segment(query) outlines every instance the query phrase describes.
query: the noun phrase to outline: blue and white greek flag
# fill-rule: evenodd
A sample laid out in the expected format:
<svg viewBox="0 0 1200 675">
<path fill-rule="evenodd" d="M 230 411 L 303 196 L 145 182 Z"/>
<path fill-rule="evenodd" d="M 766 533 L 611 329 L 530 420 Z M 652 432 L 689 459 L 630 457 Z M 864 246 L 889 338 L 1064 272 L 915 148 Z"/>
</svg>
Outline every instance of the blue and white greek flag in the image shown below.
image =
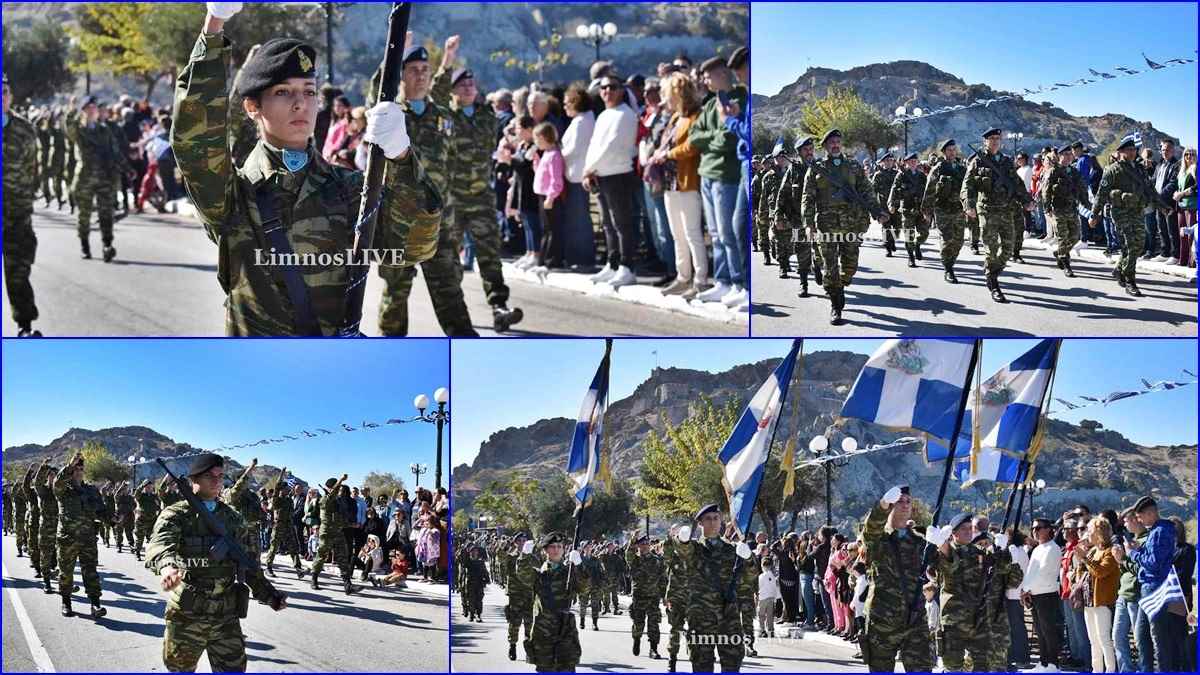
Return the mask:
<svg viewBox="0 0 1200 675">
<path fill-rule="evenodd" d="M 1148 616 L 1152 620 L 1169 605 L 1176 602 L 1185 603 L 1186 599 L 1173 566 L 1169 568 L 1168 577 L 1154 591 L 1140 599 L 1139 603 L 1141 608 Z"/>
<path fill-rule="evenodd" d="M 601 466 L 600 450 L 604 415 L 608 398 L 610 354 L 607 348 L 606 352 L 583 401 L 571 442 L 567 470 L 568 476 L 574 485 L 573 496 L 579 506 L 587 503 L 594 491 L 593 482 Z"/>
<path fill-rule="evenodd" d="M 723 483 L 728 493 L 731 519 L 741 533 L 745 533 L 749 525 L 769 454 L 771 441 L 785 401 L 802 340 L 796 339 L 789 353 L 754 394 L 719 453 L 719 459 L 724 467 Z"/>
<path fill-rule="evenodd" d="M 921 430 L 941 439 L 949 439 L 962 404 L 963 389 L 967 381 L 974 347 L 973 339 L 889 339 L 870 358 L 856 380 L 842 408 L 841 417 L 861 419 L 896 430 Z"/>
</svg>

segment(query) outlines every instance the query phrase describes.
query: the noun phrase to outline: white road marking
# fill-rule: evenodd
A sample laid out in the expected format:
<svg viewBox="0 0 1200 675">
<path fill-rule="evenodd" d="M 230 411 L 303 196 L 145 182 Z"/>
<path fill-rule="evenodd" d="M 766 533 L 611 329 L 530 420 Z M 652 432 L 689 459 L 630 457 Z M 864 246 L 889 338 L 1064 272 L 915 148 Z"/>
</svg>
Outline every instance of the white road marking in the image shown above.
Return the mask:
<svg viewBox="0 0 1200 675">
<path fill-rule="evenodd" d="M 32 622 L 20 598 L 15 589 L 10 586 L 6 588 L 35 663 L 39 672 L 55 673 L 56 671 L 42 642 L 35 630 Z M 9 577 L 7 568 L 4 564 L 1 569 L 4 577 Z"/>
</svg>

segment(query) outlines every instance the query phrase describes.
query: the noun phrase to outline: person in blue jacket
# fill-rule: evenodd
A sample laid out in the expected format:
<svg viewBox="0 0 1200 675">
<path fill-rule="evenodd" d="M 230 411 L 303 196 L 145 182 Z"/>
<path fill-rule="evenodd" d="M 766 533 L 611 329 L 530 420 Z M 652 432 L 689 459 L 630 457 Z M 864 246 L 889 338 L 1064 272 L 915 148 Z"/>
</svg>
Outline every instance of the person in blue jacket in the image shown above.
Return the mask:
<svg viewBox="0 0 1200 675">
<path fill-rule="evenodd" d="M 1135 504 L 1134 509 L 1140 523 L 1148 529 L 1149 533 L 1144 543 L 1139 545 L 1136 540 L 1128 540 L 1129 556 L 1138 566 L 1138 580 L 1141 585 L 1141 596 L 1143 600 L 1155 592 L 1166 580 L 1172 568 L 1176 545 L 1176 533 L 1174 524 L 1168 520 L 1160 518 L 1156 502 L 1152 497 L 1143 496 Z M 1187 669 L 1187 659 L 1182 650 L 1188 646 L 1186 618 L 1173 612 L 1168 608 L 1163 608 L 1151 621 L 1151 634 L 1156 660 L 1160 672 L 1182 671 Z"/>
</svg>

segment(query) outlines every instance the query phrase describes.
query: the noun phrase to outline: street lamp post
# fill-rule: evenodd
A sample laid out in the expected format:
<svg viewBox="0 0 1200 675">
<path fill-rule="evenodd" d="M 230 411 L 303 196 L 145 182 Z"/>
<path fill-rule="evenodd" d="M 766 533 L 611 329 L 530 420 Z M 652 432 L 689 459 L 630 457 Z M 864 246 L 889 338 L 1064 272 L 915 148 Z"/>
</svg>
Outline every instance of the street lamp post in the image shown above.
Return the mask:
<svg viewBox="0 0 1200 675">
<path fill-rule="evenodd" d="M 910 113 L 907 106 L 903 105 L 896 108 L 895 113 L 895 120 L 902 123 L 904 131 L 904 155 L 908 156 L 908 125 L 910 120 L 915 117 L 919 117 L 923 114 L 923 110 L 916 106 Z"/>
<path fill-rule="evenodd" d="M 414 475 L 415 487 L 419 487 L 419 483 L 420 475 L 424 474 L 428 472 L 428 466 L 423 464 L 411 463 L 409 468 L 411 473 Z"/>
<path fill-rule="evenodd" d="M 1024 136 L 1023 132 L 1010 132 L 1005 136 L 1012 141 L 1012 154 L 1015 156 L 1017 152 L 1018 144 L 1019 142 L 1023 141 Z"/>
<path fill-rule="evenodd" d="M 608 22 L 602 25 L 595 23 L 588 25 L 579 25 L 576 29 L 576 36 L 587 44 L 591 44 L 595 50 L 595 61 L 600 61 L 600 53 L 599 49 L 601 45 L 610 43 L 616 36 L 618 32 L 618 28 L 616 23 Z"/>
<path fill-rule="evenodd" d="M 448 401 L 448 390 L 443 387 L 437 389 L 434 393 L 434 399 L 438 406 L 437 410 L 426 415 L 425 411 L 429 406 L 429 398 L 423 394 L 418 395 L 414 400 L 414 405 L 418 410 L 417 419 L 429 423 L 436 423 L 437 433 L 435 475 L 435 488 L 442 488 L 443 429 L 445 424 L 449 422 L 450 418 L 449 412 L 446 408 Z"/>
<path fill-rule="evenodd" d="M 817 458 L 828 457 L 823 461 L 826 477 L 826 526 L 832 526 L 831 493 L 832 469 L 835 465 L 840 468 L 845 466 L 850 462 L 849 458 L 832 454 L 829 444 L 829 440 L 824 434 L 813 438 L 808 445 L 810 450 Z M 841 444 L 842 452 L 849 453 L 857 449 L 857 441 L 850 437 L 845 437 Z"/>
</svg>

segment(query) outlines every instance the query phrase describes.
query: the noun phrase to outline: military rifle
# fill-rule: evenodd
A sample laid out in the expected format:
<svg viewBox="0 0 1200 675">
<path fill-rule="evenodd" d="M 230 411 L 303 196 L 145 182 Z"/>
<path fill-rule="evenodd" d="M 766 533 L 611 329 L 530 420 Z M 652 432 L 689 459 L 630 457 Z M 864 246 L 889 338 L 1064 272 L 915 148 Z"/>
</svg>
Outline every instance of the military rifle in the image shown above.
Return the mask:
<svg viewBox="0 0 1200 675">
<path fill-rule="evenodd" d="M 890 216 L 877 204 L 873 204 L 860 193 L 847 183 L 840 181 L 822 167 L 819 162 L 813 162 L 809 164 L 810 170 L 825 178 L 831 185 L 833 189 L 831 194 L 841 196 L 844 200 L 853 204 L 868 212 L 874 219 L 880 222 L 886 221 Z"/>
<path fill-rule="evenodd" d="M 1016 198 L 1019 193 L 1016 185 L 1012 182 L 1011 177 L 996 164 L 987 153 L 977 149 L 973 144 L 967 143 L 974 153 L 972 156 L 977 158 L 978 162 L 993 173 L 1000 186 L 1010 198 Z"/>
<path fill-rule="evenodd" d="M 247 554 L 233 537 L 229 535 L 221 521 L 215 517 L 201 501 L 192 490 L 190 482 L 181 477 L 174 475 L 162 459 L 158 457 L 156 460 L 177 487 L 180 494 L 199 515 L 206 525 L 217 537 L 217 541 L 211 548 L 209 552 L 210 559 L 219 562 L 231 557 L 240 567 L 257 570 L 260 566 L 258 561 Z"/>
</svg>

